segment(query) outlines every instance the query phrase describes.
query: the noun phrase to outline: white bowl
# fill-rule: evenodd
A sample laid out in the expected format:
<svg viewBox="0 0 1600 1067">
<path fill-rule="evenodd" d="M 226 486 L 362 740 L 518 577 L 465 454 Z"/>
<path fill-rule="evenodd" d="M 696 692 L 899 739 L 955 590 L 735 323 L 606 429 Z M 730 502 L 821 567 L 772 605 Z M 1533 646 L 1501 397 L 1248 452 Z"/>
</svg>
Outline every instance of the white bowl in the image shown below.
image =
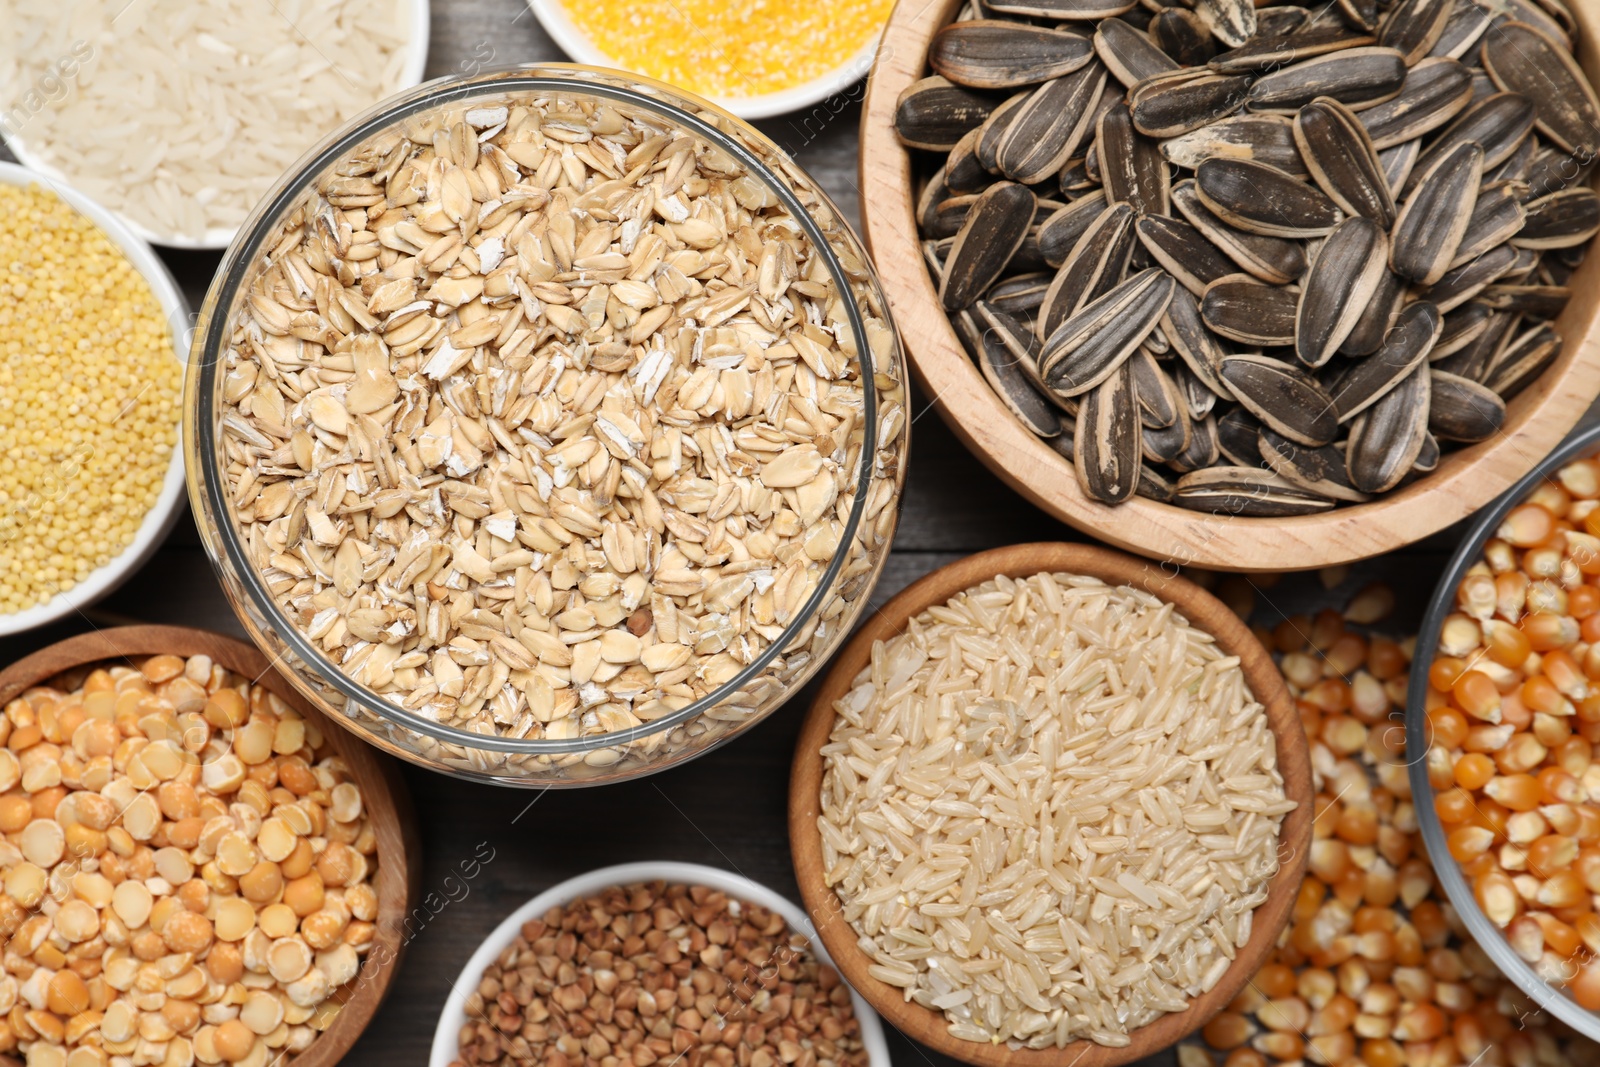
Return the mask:
<svg viewBox="0 0 1600 1067">
<path fill-rule="evenodd" d="M 422 81 L 428 53 L 431 28 L 430 0 L 407 0 L 413 31 L 410 52 L 402 69 L 396 92 L 416 86 Z M 221 250 L 227 248 L 236 234 L 238 228 L 209 228 L 200 240 L 183 235 L 157 233 L 120 212 L 114 212 L 125 227 L 148 243 L 170 248 L 194 250 Z M 54 182 L 68 183 L 73 179 L 34 152 L 22 137 L 12 134 L 0 137 L 18 161 L 37 175 L 47 177 Z M 285 160 L 286 168 L 295 161 Z"/>
<path fill-rule="evenodd" d="M 70 590 L 60 593 L 43 603 L 16 613 L 0 615 L 0 635 L 19 633 L 79 611 L 113 591 L 150 557 L 176 522 L 186 493 L 181 437 L 175 443 L 158 499 L 146 514 L 131 543 L 122 552 Z M 121 218 L 58 179 L 15 164 L 0 162 L 0 184 L 26 187 L 34 184 L 46 188 L 96 224 L 130 261 L 149 284 L 171 329 L 174 358 L 183 365 L 188 348 L 192 318 L 189 306 L 166 267 L 149 246 Z"/>
<path fill-rule="evenodd" d="M 834 966 L 803 909 L 770 889 L 740 875 L 703 865 L 668 861 L 646 861 L 601 868 L 557 884 L 515 910 L 477 948 L 454 983 L 435 1030 L 428 1067 L 449 1067 L 457 1056 L 459 1031 L 466 1022 L 465 1003 L 487 967 L 519 935 L 522 924 L 570 901 L 613 886 L 658 880 L 678 884 L 706 886 L 781 914 L 791 930 L 802 934 L 809 940 L 811 949 L 822 962 Z M 852 987 L 850 996 L 871 1067 L 890 1067 L 890 1058 L 878 1015 Z"/>
<path fill-rule="evenodd" d="M 744 120 L 761 119 L 796 111 L 816 104 L 844 90 L 870 73 L 881 35 L 875 33 L 857 53 L 831 71 L 802 85 L 779 92 L 743 97 L 702 96 L 719 107 Z M 598 47 L 592 38 L 575 24 L 560 0 L 526 0 L 528 6 L 550 37 L 575 61 L 594 66 L 618 68 L 622 65 Z"/>
</svg>

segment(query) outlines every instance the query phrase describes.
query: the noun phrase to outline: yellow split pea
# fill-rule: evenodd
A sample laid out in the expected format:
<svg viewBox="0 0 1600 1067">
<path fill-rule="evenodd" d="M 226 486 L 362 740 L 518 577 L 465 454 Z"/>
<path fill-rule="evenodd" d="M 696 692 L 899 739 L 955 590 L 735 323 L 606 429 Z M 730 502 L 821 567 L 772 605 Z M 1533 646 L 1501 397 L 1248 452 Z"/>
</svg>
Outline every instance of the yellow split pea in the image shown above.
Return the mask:
<svg viewBox="0 0 1600 1067">
<path fill-rule="evenodd" d="M 893 0 L 753 0 L 737 3 L 715 0 L 563 0 L 573 23 L 619 66 L 704 94 L 727 98 L 750 97 L 792 89 L 835 70 L 859 52 L 886 23 Z"/>
<path fill-rule="evenodd" d="M 173 354 L 170 331 L 150 284 L 96 225 L 46 189 L 0 185 L 0 614 L 16 613 L 72 588 L 125 549 L 157 498 L 176 443 L 182 367 Z"/>
</svg>

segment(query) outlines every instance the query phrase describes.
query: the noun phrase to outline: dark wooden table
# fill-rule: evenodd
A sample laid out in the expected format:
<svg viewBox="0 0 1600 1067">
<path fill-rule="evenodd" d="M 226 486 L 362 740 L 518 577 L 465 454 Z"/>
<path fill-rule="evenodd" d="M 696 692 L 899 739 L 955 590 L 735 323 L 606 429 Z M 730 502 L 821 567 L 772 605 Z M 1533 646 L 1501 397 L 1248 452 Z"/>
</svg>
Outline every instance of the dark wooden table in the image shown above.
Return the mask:
<svg viewBox="0 0 1600 1067">
<path fill-rule="evenodd" d="M 785 797 L 791 748 L 810 694 L 808 689 L 741 739 L 697 761 L 657 776 L 596 790 L 529 792 L 470 784 L 405 766 L 425 848 L 421 887 L 435 913 L 415 927 L 389 1000 L 345 1062 L 364 1066 L 425 1064 L 439 1009 L 471 951 L 507 913 L 553 883 L 601 866 L 643 859 L 683 860 L 731 869 L 798 900 L 786 838 Z M 966 452 L 921 395 L 916 397 L 908 485 L 894 549 L 874 598 L 876 605 L 928 571 L 974 551 L 1029 540 L 1086 539 L 1012 493 Z M 201 548 L 191 517 L 185 515 L 158 554 L 123 587 L 85 615 L 17 637 L 0 639 L 0 663 L 89 628 L 137 621 L 179 624 L 243 635 Z M 519 0 L 434 0 L 428 78 L 492 66 L 564 58 Z M 1396 631 L 1417 623 L 1454 537 L 1448 532 L 1400 555 L 1357 566 L 1336 588 L 1327 591 L 1314 574 L 1292 575 L 1274 584 L 1255 578 L 1258 616 L 1269 621 L 1285 613 L 1342 603 L 1369 580 L 1386 579 L 1399 591 Z M 849 218 L 858 219 L 857 129 L 863 86 L 859 84 L 806 112 L 760 122 L 758 126 L 820 181 Z M 165 259 L 195 308 L 200 306 L 220 256 L 213 253 L 164 252 Z M 954 1063 L 891 1031 L 892 1058 L 901 1065 Z M 486 855 L 493 856 L 469 882 L 461 872 Z M 1171 1052 L 1144 1061 L 1147 1067 L 1169 1067 Z"/>
</svg>

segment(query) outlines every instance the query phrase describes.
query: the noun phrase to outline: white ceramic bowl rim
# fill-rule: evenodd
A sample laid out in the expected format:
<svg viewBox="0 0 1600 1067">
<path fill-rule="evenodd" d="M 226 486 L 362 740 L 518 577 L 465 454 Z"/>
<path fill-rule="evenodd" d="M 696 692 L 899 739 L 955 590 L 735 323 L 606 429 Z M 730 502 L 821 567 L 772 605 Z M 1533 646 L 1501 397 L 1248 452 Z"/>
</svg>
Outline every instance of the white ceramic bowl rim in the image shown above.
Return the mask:
<svg viewBox="0 0 1600 1067">
<path fill-rule="evenodd" d="M 707 100 L 742 119 L 761 119 L 796 111 L 818 103 L 843 91 L 869 73 L 876 59 L 881 33 L 881 26 L 857 52 L 832 70 L 810 81 L 783 91 L 744 97 L 704 96 Z M 592 38 L 576 25 L 560 0 L 526 0 L 528 6 L 545 30 L 562 50 L 578 62 L 605 67 L 620 68 L 618 61 L 599 48 Z"/>
<path fill-rule="evenodd" d="M 0 635 L 20 633 L 80 610 L 114 590 L 149 558 L 176 522 L 185 493 L 185 474 L 180 441 L 175 443 L 158 498 L 144 517 L 131 542 L 119 554 L 68 591 L 60 593 L 43 603 L 13 614 L 0 614 Z M 24 187 L 35 185 L 48 189 L 90 220 L 119 248 L 151 286 L 171 329 L 174 356 L 182 365 L 189 346 L 192 318 L 189 306 L 167 268 L 150 247 L 121 218 L 61 180 L 15 164 L 0 161 L 0 184 Z"/>
<path fill-rule="evenodd" d="M 401 92 L 422 82 L 429 49 L 431 30 L 430 0 L 406 0 L 413 29 L 410 51 L 402 68 L 396 92 Z M 120 212 L 112 212 L 128 230 L 147 242 L 164 247 L 191 250 L 222 250 L 231 243 L 239 229 L 209 228 L 199 240 L 180 235 L 158 233 Z M 35 173 L 42 181 L 46 176 L 53 182 L 68 183 L 71 178 L 37 154 L 21 135 L 11 134 L 0 137 L 17 160 Z"/>
<path fill-rule="evenodd" d="M 725 892 L 737 899 L 770 909 L 782 915 L 792 931 L 805 935 L 818 959 L 837 970 L 806 914 L 798 905 L 763 885 L 741 875 L 700 864 L 669 861 L 641 861 L 602 868 L 568 879 L 542 892 L 507 916 L 473 953 L 454 982 L 437 1023 L 429 1059 L 429 1067 L 450 1067 L 458 1051 L 458 1033 L 466 1021 L 465 1003 L 487 966 L 518 936 L 522 924 L 572 900 L 614 886 L 657 880 L 675 884 L 700 885 Z M 890 1067 L 890 1059 L 879 1016 L 840 975 L 849 991 L 871 1067 Z"/>
</svg>

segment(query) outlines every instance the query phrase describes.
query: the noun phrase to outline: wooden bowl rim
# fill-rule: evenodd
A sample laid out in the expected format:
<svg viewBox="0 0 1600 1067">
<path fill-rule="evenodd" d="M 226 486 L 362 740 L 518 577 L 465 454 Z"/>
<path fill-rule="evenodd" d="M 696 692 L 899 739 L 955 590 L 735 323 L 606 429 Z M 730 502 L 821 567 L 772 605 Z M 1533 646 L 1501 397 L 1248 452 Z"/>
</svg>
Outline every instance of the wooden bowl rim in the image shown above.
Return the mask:
<svg viewBox="0 0 1600 1067">
<path fill-rule="evenodd" d="M 34 652 L 0 670 L 0 707 L 32 688 L 73 670 L 112 661 L 132 661 L 155 654 L 207 655 L 226 668 L 268 689 L 308 720 L 316 721 L 362 790 L 364 806 L 374 826 L 378 844 L 378 868 L 375 880 L 379 908 L 374 939 L 353 982 L 353 991 L 330 1026 L 313 1040 L 309 1047 L 285 1062 L 300 1067 L 331 1067 L 346 1055 L 368 1025 L 390 989 L 405 948 L 405 916 L 421 873 L 420 844 L 407 790 L 392 761 L 380 759 L 375 751 L 310 705 L 276 670 L 261 650 L 234 637 L 187 627 L 156 625 L 134 625 L 97 630 L 65 639 Z"/>
<path fill-rule="evenodd" d="M 1036 543 L 998 548 L 964 558 L 924 576 L 897 595 L 867 621 L 835 659 L 802 723 L 791 771 L 789 802 L 789 838 L 801 897 L 824 945 L 846 978 L 884 1018 L 911 1037 L 949 1056 L 984 1067 L 1117 1067 L 1173 1045 L 1197 1030 L 1227 1005 L 1261 965 L 1287 923 L 1308 861 L 1313 815 L 1313 795 L 1309 748 L 1289 691 L 1272 658 L 1247 626 L 1213 595 L 1184 578 L 1166 573 L 1150 563 L 1112 550 L 1080 544 Z M 943 1016 L 904 999 L 902 991 L 874 978 L 836 894 L 823 883 L 819 817 L 822 764 L 820 749 L 834 725 L 834 704 L 870 659 L 874 643 L 901 633 L 914 613 L 997 576 L 1023 577 L 1044 572 L 1069 572 L 1142 589 L 1173 604 L 1192 624 L 1212 634 L 1223 651 L 1239 656 L 1250 690 L 1266 711 L 1275 739 L 1286 795 L 1298 803 L 1280 827 L 1280 868 L 1269 884 L 1269 896 L 1254 912 L 1251 936 L 1216 986 L 1181 1012 L 1164 1015 L 1132 1033 L 1127 1047 L 1109 1048 L 1082 1039 L 1063 1048 L 1019 1050 L 957 1039 L 948 1034 Z"/>
<path fill-rule="evenodd" d="M 1127 551 L 1188 565 L 1247 572 L 1308 569 L 1356 561 L 1409 545 L 1471 515 L 1521 478 L 1576 425 L 1600 390 L 1600 255 L 1588 255 L 1572 282 L 1573 297 L 1556 324 L 1566 342 L 1555 363 L 1511 402 L 1503 431 L 1488 441 L 1447 453 L 1434 473 L 1368 504 L 1340 506 L 1316 515 L 1268 519 L 1194 511 L 1138 497 L 1114 508 L 1091 501 L 1080 490 L 1072 465 L 1018 422 L 971 363 L 942 308 L 924 262 L 916 230 L 911 154 L 894 136 L 893 117 L 898 95 L 927 72 L 924 57 L 931 34 L 951 18 L 962 0 L 932 0 L 928 3 L 898 3 L 892 12 L 866 91 L 860 130 L 859 179 L 863 233 L 915 374 L 946 423 L 980 461 L 1010 487 L 1059 520 Z M 1594 15 L 1576 6 L 1580 47 L 1600 81 L 1600 35 Z"/>
</svg>

